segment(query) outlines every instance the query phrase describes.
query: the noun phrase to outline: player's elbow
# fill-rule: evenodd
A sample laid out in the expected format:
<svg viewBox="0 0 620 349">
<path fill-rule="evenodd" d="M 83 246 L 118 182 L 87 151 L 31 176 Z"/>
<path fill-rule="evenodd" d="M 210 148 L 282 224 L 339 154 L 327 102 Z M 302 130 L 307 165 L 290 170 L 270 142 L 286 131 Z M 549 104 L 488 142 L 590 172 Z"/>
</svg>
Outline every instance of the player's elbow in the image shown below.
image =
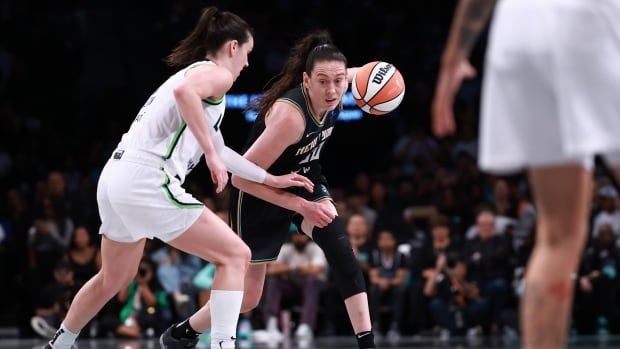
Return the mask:
<svg viewBox="0 0 620 349">
<path fill-rule="evenodd" d="M 181 100 L 185 98 L 189 95 L 191 94 L 191 89 L 185 84 L 181 83 L 173 89 L 173 94 L 176 100 Z"/>
</svg>

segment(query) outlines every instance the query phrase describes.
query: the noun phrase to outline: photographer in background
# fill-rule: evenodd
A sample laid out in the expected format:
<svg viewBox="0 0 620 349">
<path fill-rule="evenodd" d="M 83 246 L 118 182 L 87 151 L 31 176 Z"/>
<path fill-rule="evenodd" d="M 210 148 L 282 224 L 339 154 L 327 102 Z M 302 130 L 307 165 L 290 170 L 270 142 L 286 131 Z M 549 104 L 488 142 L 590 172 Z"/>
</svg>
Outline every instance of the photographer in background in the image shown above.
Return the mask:
<svg viewBox="0 0 620 349">
<path fill-rule="evenodd" d="M 172 320 L 166 293 L 162 290 L 154 276 L 154 269 L 152 264 L 144 258 L 140 263 L 136 277 L 127 288 L 123 289 L 119 292 L 117 297 L 119 302 L 123 304 L 120 315 L 121 324 L 116 331 L 118 335 L 131 338 L 139 338 L 143 330 L 149 338 L 160 333 Z"/>
</svg>

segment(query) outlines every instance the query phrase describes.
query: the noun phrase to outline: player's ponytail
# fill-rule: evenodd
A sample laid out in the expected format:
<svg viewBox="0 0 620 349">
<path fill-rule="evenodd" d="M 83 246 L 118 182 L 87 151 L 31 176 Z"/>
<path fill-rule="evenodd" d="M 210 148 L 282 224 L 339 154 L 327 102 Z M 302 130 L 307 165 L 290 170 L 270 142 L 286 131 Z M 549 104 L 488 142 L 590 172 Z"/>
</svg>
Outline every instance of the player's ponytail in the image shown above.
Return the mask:
<svg viewBox="0 0 620 349">
<path fill-rule="evenodd" d="M 256 109 L 260 115 L 265 116 L 275 101 L 287 91 L 297 84 L 301 83 L 304 71 L 310 74 L 316 62 L 326 60 L 335 60 L 342 61 L 346 64 L 347 62 L 345 57 L 339 49 L 333 45 L 330 35 L 326 30 L 319 30 L 310 33 L 298 41 L 292 49 L 290 54 L 276 82 L 260 97 L 252 103 L 252 107 Z"/>
<path fill-rule="evenodd" d="M 228 40 L 237 40 L 241 45 L 247 42 L 253 34 L 253 30 L 248 23 L 236 15 L 230 12 L 220 10 L 215 7 L 207 7 L 203 11 L 194 30 L 184 39 L 178 45 L 166 59 L 166 63 L 170 66 L 185 66 L 206 58 L 207 54 L 213 54 L 219 50 Z"/>
</svg>

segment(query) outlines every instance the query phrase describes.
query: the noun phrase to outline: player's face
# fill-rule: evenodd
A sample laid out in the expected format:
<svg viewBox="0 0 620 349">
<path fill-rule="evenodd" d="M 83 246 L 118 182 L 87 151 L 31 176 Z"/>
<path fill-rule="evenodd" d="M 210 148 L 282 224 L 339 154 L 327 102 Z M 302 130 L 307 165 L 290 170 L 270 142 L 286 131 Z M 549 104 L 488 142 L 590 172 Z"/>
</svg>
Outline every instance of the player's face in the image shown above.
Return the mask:
<svg viewBox="0 0 620 349">
<path fill-rule="evenodd" d="M 313 110 L 318 113 L 321 114 L 327 111 L 334 110 L 339 104 L 343 95 L 347 90 L 346 67 L 344 63 L 340 61 L 320 61 L 315 63 L 313 70 L 310 75 L 304 72 L 304 83 L 309 95 Z"/>
<path fill-rule="evenodd" d="M 253 49 L 254 43 L 252 35 L 248 34 L 249 38 L 246 42 L 240 45 L 238 44 L 232 54 L 232 67 L 233 71 L 232 72 L 235 79 L 236 80 L 240 74 L 243 69 L 249 66 L 249 62 L 248 59 L 249 55 Z"/>
</svg>

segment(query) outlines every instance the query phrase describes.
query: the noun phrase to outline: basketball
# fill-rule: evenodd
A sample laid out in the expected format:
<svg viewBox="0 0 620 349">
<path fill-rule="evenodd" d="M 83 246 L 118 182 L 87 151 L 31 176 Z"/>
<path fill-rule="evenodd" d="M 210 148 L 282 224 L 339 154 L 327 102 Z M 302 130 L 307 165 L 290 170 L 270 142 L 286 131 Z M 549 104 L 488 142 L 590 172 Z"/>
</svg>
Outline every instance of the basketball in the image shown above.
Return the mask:
<svg viewBox="0 0 620 349">
<path fill-rule="evenodd" d="M 363 111 L 373 115 L 382 115 L 390 112 L 397 108 L 401 102 L 404 96 L 405 88 L 404 81 L 401 74 L 395 66 L 386 62 L 375 61 L 366 64 L 359 69 L 354 76 L 352 87 L 352 94 L 357 104 Z"/>
</svg>

